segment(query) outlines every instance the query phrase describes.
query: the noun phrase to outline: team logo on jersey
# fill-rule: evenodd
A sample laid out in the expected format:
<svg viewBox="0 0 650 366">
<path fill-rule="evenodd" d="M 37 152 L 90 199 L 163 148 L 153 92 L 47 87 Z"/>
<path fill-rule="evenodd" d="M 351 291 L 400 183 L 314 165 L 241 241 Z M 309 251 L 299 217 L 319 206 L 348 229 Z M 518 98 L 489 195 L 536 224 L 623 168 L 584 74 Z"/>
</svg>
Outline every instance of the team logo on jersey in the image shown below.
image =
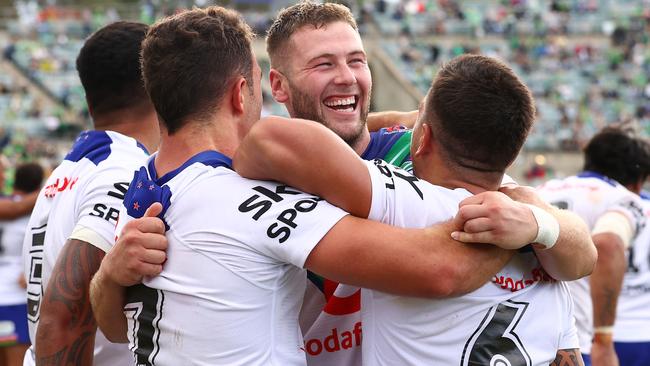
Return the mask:
<svg viewBox="0 0 650 366">
<path fill-rule="evenodd" d="M 281 244 L 289 239 L 293 229 L 297 229 L 298 225 L 295 220 L 300 213 L 307 213 L 314 210 L 322 199 L 318 197 L 309 197 L 296 202 L 293 207 L 286 209 L 280 213 L 272 224 L 267 229 L 267 236 L 273 239 L 277 238 Z M 277 185 L 274 191 L 262 186 L 257 186 L 252 189 L 257 193 L 247 199 L 239 205 L 238 210 L 243 213 L 254 212 L 252 219 L 256 221 L 270 209 L 274 204 L 284 201 L 283 195 L 300 195 L 302 192 L 294 190 L 285 185 Z"/>
<path fill-rule="evenodd" d="M 45 197 L 50 198 L 54 198 L 58 192 L 62 192 L 66 190 L 72 190 L 78 180 L 78 177 L 64 177 L 63 179 L 57 178 L 55 182 L 45 187 L 44 192 Z"/>
<path fill-rule="evenodd" d="M 340 331 L 338 328 L 332 328 L 329 334 L 322 339 L 314 338 L 305 341 L 305 345 L 304 350 L 311 356 L 317 356 L 323 352 L 323 351 L 331 353 L 349 349 L 360 346 L 362 339 L 362 323 L 357 321 L 352 329 Z"/>
</svg>

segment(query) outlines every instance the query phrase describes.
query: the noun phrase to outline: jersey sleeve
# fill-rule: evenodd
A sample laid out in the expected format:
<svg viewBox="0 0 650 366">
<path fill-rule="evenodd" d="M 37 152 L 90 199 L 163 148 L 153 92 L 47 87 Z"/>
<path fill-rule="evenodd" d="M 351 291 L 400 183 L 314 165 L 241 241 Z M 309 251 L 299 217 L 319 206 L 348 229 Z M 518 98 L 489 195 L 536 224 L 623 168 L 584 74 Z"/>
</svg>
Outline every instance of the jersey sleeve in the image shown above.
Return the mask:
<svg viewBox="0 0 650 366">
<path fill-rule="evenodd" d="M 633 238 L 636 238 L 646 224 L 646 219 L 640 198 L 630 193 L 629 195 L 625 195 L 617 200 L 609 207 L 607 211 L 612 211 L 620 213 L 627 217 L 631 224 L 633 231 Z"/>
<path fill-rule="evenodd" d="M 237 203 L 237 212 L 249 218 L 242 222 L 239 215 L 231 221 L 238 225 L 244 224 L 247 228 L 243 241 L 255 245 L 255 249 L 281 262 L 290 263 L 298 267 L 303 268 L 308 255 L 333 226 L 348 213 L 339 208 L 328 203 L 322 199 L 296 190 L 296 189 L 279 184 L 259 181 L 259 185 L 252 187 L 248 194 L 244 193 L 243 200 Z"/>
<path fill-rule="evenodd" d="M 122 201 L 130 180 L 134 173 L 125 168 L 123 169 L 108 169 L 98 172 L 86 185 L 80 193 L 76 223 L 70 238 L 84 241 L 106 252 L 110 250 L 115 241 L 115 229 L 118 219 L 120 210 L 123 206 Z"/>
<path fill-rule="evenodd" d="M 420 226 L 425 220 L 440 204 L 439 196 L 431 184 L 421 181 L 415 176 L 400 168 L 391 165 L 382 160 L 377 160 L 365 162 L 371 176 L 372 190 L 372 201 L 368 219 L 400 226 L 406 225 L 412 227 Z"/>
</svg>

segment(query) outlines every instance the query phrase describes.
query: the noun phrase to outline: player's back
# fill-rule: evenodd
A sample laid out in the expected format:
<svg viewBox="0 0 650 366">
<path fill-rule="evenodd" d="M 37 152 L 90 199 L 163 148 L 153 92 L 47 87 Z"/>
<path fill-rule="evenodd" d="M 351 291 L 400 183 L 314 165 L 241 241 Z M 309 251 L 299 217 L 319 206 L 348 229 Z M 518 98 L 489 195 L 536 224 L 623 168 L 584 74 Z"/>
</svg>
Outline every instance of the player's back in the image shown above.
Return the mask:
<svg viewBox="0 0 650 366">
<path fill-rule="evenodd" d="M 598 219 L 607 212 L 617 212 L 627 216 L 637 232 L 644 224 L 640 198 L 615 181 L 595 173 L 586 172 L 575 176 L 553 180 L 547 182 L 538 188 L 540 195 L 548 202 L 560 208 L 569 210 L 577 214 L 583 219 L 592 230 Z M 591 334 L 593 326 L 593 310 L 588 277 L 569 282 L 570 291 L 575 302 L 575 317 L 579 331 L 581 353 L 589 354 L 591 349 Z"/>
<path fill-rule="evenodd" d="M 566 286 L 552 281 L 545 275 L 532 251 L 518 253 L 499 273 L 494 280 L 471 293 L 461 297 L 438 300 L 404 297 L 366 289 L 362 289 L 363 343 L 363 365 L 419 365 L 423 364 L 448 365 L 489 364 L 501 362 L 505 364 L 548 365 L 555 357 L 559 348 L 577 348 L 577 340 L 571 332 L 571 303 Z M 402 227 L 424 227 L 449 220 L 456 214 L 459 202 L 472 194 L 464 189 L 452 190 L 432 185 L 377 161 L 379 174 L 370 167 L 373 184 L 373 199 L 369 218 Z"/>
<path fill-rule="evenodd" d="M 148 155 L 144 148 L 131 138 L 112 131 L 88 131 L 80 134 L 72 148 L 64 160 L 52 173 L 41 190 L 29 221 L 28 228 L 24 241 L 24 267 L 27 280 L 28 314 L 30 337 L 34 342 L 39 319 L 42 294 L 47 286 L 58 257 L 67 240 L 75 230 L 91 229 L 96 240 L 92 244 L 105 251 L 109 250 L 114 240 L 114 226 L 117 221 L 119 210 L 106 203 L 113 201 L 119 203 L 128 187 L 128 182 L 136 168 L 141 165 Z M 107 365 L 125 361 L 119 354 L 128 355 L 128 350 L 121 345 L 110 344 L 98 330 L 95 351 L 95 365 Z"/>
<path fill-rule="evenodd" d="M 305 365 L 305 357 L 298 321 L 298 314 L 306 279 L 305 272 L 302 267 L 310 251 L 331 226 L 345 214 L 317 198 L 274 183 L 248 180 L 240 177 L 227 164 L 214 163 L 224 156 L 212 151 L 199 154 L 200 158 L 158 179 L 155 183 L 169 189 L 170 197 L 163 216 L 168 228 L 168 259 L 161 274 L 128 291 L 126 308 L 131 345 L 140 365 L 177 365 L 181 364 L 204 365 Z M 131 207 L 129 217 L 136 217 L 132 211 L 133 205 L 142 201 L 129 191 L 124 203 Z M 135 189 L 148 190 L 154 182 L 133 182 Z M 156 171 L 150 163 L 149 172 Z M 147 173 L 148 178 L 157 174 Z"/>
<path fill-rule="evenodd" d="M 562 209 L 568 209 L 583 218 L 590 228 L 593 228 L 598 218 L 608 211 L 616 211 L 630 217 L 631 222 L 636 222 L 640 226 L 644 225 L 638 220 L 641 215 L 639 198 L 617 182 L 595 173 L 583 173 L 579 175 L 548 181 L 537 189 L 546 201 Z"/>
</svg>

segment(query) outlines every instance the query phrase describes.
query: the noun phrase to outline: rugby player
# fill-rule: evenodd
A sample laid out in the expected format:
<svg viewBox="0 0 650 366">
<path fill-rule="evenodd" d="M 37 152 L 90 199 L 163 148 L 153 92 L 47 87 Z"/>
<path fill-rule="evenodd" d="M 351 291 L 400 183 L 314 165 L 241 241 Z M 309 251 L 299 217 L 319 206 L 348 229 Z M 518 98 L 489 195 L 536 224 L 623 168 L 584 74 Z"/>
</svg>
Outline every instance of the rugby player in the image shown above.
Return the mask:
<svg viewBox="0 0 650 366">
<path fill-rule="evenodd" d="M 650 364 L 650 335 L 647 331 L 650 327 L 650 225 L 647 224 L 650 217 L 650 198 L 641 192 L 642 203 L 646 224 L 640 233 L 629 248 L 627 254 L 627 268 L 618 300 L 616 317 L 613 332 L 614 345 L 620 365 L 639 366 Z"/>
<path fill-rule="evenodd" d="M 616 315 L 617 302 L 626 269 L 625 251 L 646 223 L 638 193 L 650 170 L 650 152 L 646 141 L 633 135 L 622 126 L 605 127 L 591 139 L 584 150 L 584 171 L 578 175 L 559 180 L 551 180 L 540 187 L 539 192 L 549 202 L 578 214 L 587 222 L 598 251 L 598 261 L 591 277 L 572 282 L 570 286 L 576 310 L 576 322 L 579 333 L 581 351 L 584 356 L 586 365 L 592 364 L 597 366 L 618 364 L 613 344 L 612 333 Z"/>
<path fill-rule="evenodd" d="M 509 68 L 497 61 L 483 56 L 464 56 L 451 61 L 441 69 L 424 101 L 414 132 L 411 151 L 417 176 L 441 187 L 434 187 L 380 160 L 364 163 L 332 133 L 312 122 L 267 118 L 258 123 L 244 140 L 235 157 L 234 167 L 246 177 L 281 180 L 321 196 L 352 212 L 362 212 L 371 219 L 407 227 L 421 227 L 453 218 L 461 200 L 481 200 L 485 191 L 498 189 L 506 169 L 516 157 L 534 120 L 534 104 L 528 90 Z M 551 280 L 542 273 L 534 252 L 519 253 L 497 276 L 497 280 L 468 295 L 446 300 L 426 300 L 392 295 L 379 291 L 362 289 L 364 338 L 363 345 L 363 365 L 482 364 L 538 365 L 577 365 L 579 358 L 578 341 L 573 324 L 571 299 L 565 284 Z M 595 247 L 584 255 L 595 263 Z M 475 221 L 465 225 L 484 226 L 485 222 Z M 318 166 L 303 163 L 319 159 Z M 539 249 L 536 253 L 543 254 L 554 249 Z"/>
<path fill-rule="evenodd" d="M 437 244 L 451 229 L 448 222 L 442 235 L 439 230 L 404 230 L 355 218 L 317 198 L 276 183 L 245 180 L 230 170 L 230 157 L 259 115 L 261 103 L 260 71 L 250 47 L 252 33 L 236 13 L 216 6 L 183 12 L 153 25 L 143 43 L 143 73 L 145 85 L 164 127 L 159 152 L 137 173 L 125 197 L 125 216 L 120 216 L 121 238 L 104 259 L 91 287 L 93 306 L 101 329 L 114 341 L 129 341 L 139 364 L 174 364 L 189 363 L 220 364 L 306 364 L 297 316 L 306 280 L 303 267 L 347 283 L 413 296 L 446 297 L 474 290 L 494 275 L 513 254 L 493 246 L 471 246 L 456 242 Z M 143 283 L 124 292 L 120 286 L 135 285 L 139 279 L 125 281 L 121 274 L 129 271 L 130 243 L 143 221 L 129 221 L 129 217 L 140 217 L 153 200 L 162 202 L 162 223 L 152 231 L 165 231 L 169 242 L 168 256 L 151 246 L 144 251 L 146 275 L 156 274 L 167 257 L 161 275 L 145 279 Z M 537 236 L 537 225 L 521 225 L 513 241 L 526 244 Z M 441 252 L 453 252 L 463 263 L 442 260 Z M 518 203 L 516 213 L 525 216 L 530 209 Z M 127 312 L 128 330 L 122 308 Z"/>
<path fill-rule="evenodd" d="M 22 365 L 23 358 L 30 343 L 27 322 L 27 309 L 25 293 L 25 285 L 22 262 L 22 246 L 29 218 L 28 213 L 17 219 L 0 222 L 0 321 L 3 325 L 3 330 L 0 342 L 0 364 L 8 366 Z M 42 183 L 44 174 L 43 169 L 40 165 L 33 163 L 21 164 L 16 168 L 12 196 L 6 200 L 21 201 L 25 195 L 39 191 Z"/>
<path fill-rule="evenodd" d="M 124 365 L 130 363 L 132 357 L 126 346 L 111 344 L 98 332 L 88 297 L 88 286 L 104 255 L 114 243 L 114 230 L 123 198 L 134 171 L 145 162 L 149 152 L 156 149 L 159 139 L 159 130 L 155 112 L 142 84 L 139 58 L 140 44 L 147 30 L 147 25 L 128 22 L 117 22 L 100 29 L 86 41 L 77 58 L 77 67 L 95 129 L 81 133 L 62 163 L 54 170 L 41 191 L 31 217 L 24 243 L 24 265 L 27 278 L 28 316 L 32 346 L 25 356 L 24 364 L 79 365 Z"/>
<path fill-rule="evenodd" d="M 410 171 L 411 167 L 410 149 L 411 131 L 402 128 L 384 129 L 370 134 L 366 125 L 366 119 L 370 102 L 371 78 L 363 45 L 353 15 L 342 4 L 302 2 L 281 11 L 267 33 L 267 50 L 271 63 L 270 79 L 273 97 L 280 103 L 284 103 L 291 117 L 318 121 L 332 130 L 351 146 L 363 159 L 368 160 L 379 158 Z M 323 339 L 331 334 L 332 329 L 350 329 L 360 321 L 360 291 L 347 287 L 345 292 L 335 293 L 336 283 L 310 273 L 307 293 L 301 315 L 301 324 L 307 341 Z M 586 231 L 577 217 L 552 211 L 557 215 L 563 231 L 569 231 L 562 239 L 559 246 L 566 249 L 563 264 L 555 267 L 562 271 L 571 271 L 571 273 L 552 273 L 559 278 L 575 279 L 577 266 L 572 262 L 575 254 L 582 252 L 584 247 L 591 244 Z M 359 364 L 358 347 L 339 349 L 333 352 L 308 353 L 310 365 L 344 364 L 348 365 Z M 491 192 L 487 192 L 485 203 L 496 201 Z M 483 241 L 476 234 L 464 240 L 478 242 Z M 482 209 L 467 207 L 467 212 L 484 213 Z M 513 227 L 517 226 L 503 222 L 504 226 Z M 508 176 L 503 182 L 512 182 Z M 451 262 L 460 259 L 448 257 Z M 323 360 L 317 364 L 315 358 Z"/>
</svg>

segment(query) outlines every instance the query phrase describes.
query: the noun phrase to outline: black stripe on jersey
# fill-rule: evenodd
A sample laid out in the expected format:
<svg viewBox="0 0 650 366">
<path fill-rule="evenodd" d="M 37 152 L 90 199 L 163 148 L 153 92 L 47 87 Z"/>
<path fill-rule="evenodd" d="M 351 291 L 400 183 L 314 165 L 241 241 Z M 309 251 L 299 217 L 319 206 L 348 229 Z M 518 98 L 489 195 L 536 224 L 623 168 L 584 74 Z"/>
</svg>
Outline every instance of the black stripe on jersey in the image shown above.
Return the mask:
<svg viewBox="0 0 650 366">
<path fill-rule="evenodd" d="M 134 352 L 137 366 L 151 366 L 155 365 L 155 359 L 160 349 L 159 345 L 160 333 L 158 325 L 162 316 L 162 311 L 164 303 L 164 295 L 163 291 L 150 288 L 144 285 L 140 284 L 128 288 L 126 296 L 127 303 L 140 303 L 142 307 L 139 313 L 136 313 L 134 317 L 134 343 L 135 347 L 131 350 Z"/>
</svg>

